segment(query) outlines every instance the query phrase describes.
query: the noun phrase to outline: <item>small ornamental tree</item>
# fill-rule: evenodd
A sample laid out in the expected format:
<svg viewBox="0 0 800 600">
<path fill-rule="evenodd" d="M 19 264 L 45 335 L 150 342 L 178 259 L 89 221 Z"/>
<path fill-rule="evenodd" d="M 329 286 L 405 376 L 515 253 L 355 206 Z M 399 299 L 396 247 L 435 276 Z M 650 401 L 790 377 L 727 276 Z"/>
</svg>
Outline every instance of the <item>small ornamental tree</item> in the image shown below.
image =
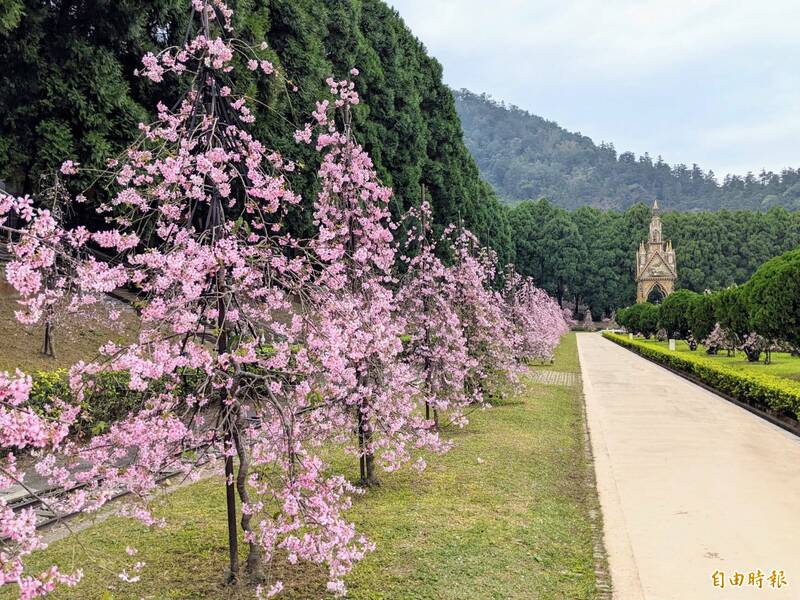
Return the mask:
<svg viewBox="0 0 800 600">
<path fill-rule="evenodd" d="M 638 324 L 640 333 L 648 338 L 654 335 L 658 330 L 659 320 L 662 306 L 648 303 L 644 303 L 639 305 L 641 308 L 637 309 L 639 316 Z"/>
<path fill-rule="evenodd" d="M 504 312 L 504 300 L 499 292 L 491 288 L 496 274 L 495 255 L 491 250 L 479 249 L 477 238 L 463 229 L 453 242 L 452 253 L 455 257 L 453 268 L 453 283 L 455 287 L 455 306 L 462 325 L 468 351 L 473 366 L 469 369 L 465 382 L 467 393 L 482 399 L 491 386 L 492 379 L 516 374 L 517 368 L 514 347 L 514 328 Z"/>
<path fill-rule="evenodd" d="M 514 339 L 518 361 L 525 362 L 530 360 L 545 361 L 552 361 L 555 349 L 561 338 L 570 328 L 565 315 L 569 312 L 560 308 L 557 302 L 543 290 L 536 287 L 533 280 L 516 275 L 509 267 L 505 277 L 506 283 L 505 296 L 509 311 L 509 318 L 515 329 Z"/>
<path fill-rule="evenodd" d="M 658 331 L 660 306 L 648 303 L 640 303 L 619 310 L 616 317 L 618 323 L 624 327 L 628 331 L 635 334 L 640 334 L 647 338 L 653 335 Z"/>
<path fill-rule="evenodd" d="M 733 286 L 719 291 L 714 294 L 715 315 L 717 320 L 723 329 L 738 340 L 741 341 L 750 331 L 748 310 L 743 287 Z"/>
<path fill-rule="evenodd" d="M 319 172 L 321 190 L 314 204 L 314 215 L 320 234 L 310 245 L 319 266 L 311 298 L 316 321 L 307 338 L 309 352 L 323 368 L 324 376 L 320 402 L 317 439 L 324 439 L 326 433 L 341 441 L 348 441 L 342 432 L 357 430 L 357 447 L 352 449 L 358 455 L 362 485 L 378 484 L 375 461 L 390 472 L 412 458 L 412 450 L 424 448 L 441 453 L 450 446 L 440 440 L 432 422 L 419 413 L 419 402 L 431 399 L 415 385 L 413 369 L 401 359 L 406 322 L 393 289 L 397 283 L 394 273 L 396 258 L 392 232 L 395 228 L 388 208 L 392 190 L 380 184 L 369 157 L 353 138 L 350 109 L 360 101 L 352 82 L 329 79 L 328 84 L 336 99 L 334 103 L 320 102 L 314 115 L 316 122 L 297 132 L 298 139 L 311 144 L 313 135 L 317 149 L 326 151 Z M 415 464 L 422 469 L 426 463 L 420 458 Z"/>
<path fill-rule="evenodd" d="M 505 267 L 503 275 L 503 290 L 502 294 L 504 314 L 508 324 L 509 345 L 513 352 L 515 361 L 522 363 L 528 358 L 531 352 L 531 342 L 533 338 L 528 336 L 529 330 L 529 316 L 526 310 L 526 305 L 528 301 L 528 288 L 532 281 L 528 278 L 522 276 L 515 272 L 513 265 L 509 264 Z"/>
<path fill-rule="evenodd" d="M 688 315 L 690 306 L 697 294 L 688 290 L 679 290 L 667 296 L 660 305 L 659 312 L 659 326 L 667 330 L 669 336 L 682 339 L 686 339 L 690 332 Z"/>
<path fill-rule="evenodd" d="M 466 424 L 464 409 L 471 403 L 480 403 L 480 396 L 466 393 L 465 381 L 470 371 L 476 368 L 475 359 L 469 356 L 466 339 L 455 305 L 456 286 L 452 267 L 446 266 L 436 253 L 436 248 L 445 238 L 433 240 L 431 206 L 426 201 L 420 208 L 409 210 L 405 218 L 409 233 L 406 238 L 406 253 L 402 258 L 406 265 L 398 297 L 398 305 L 406 320 L 406 334 L 408 338 L 405 344 L 404 358 L 412 367 L 419 378 L 424 401 L 426 419 L 432 419 L 438 428 L 440 412 L 448 411 L 448 419 L 462 427 Z"/>
<path fill-rule="evenodd" d="M 751 332 L 744 336 L 739 347 L 745 354 L 749 362 L 756 362 L 760 359 L 762 352 L 770 350 L 766 339 L 755 332 Z M 765 361 L 769 363 L 769 355 Z"/>
<path fill-rule="evenodd" d="M 631 331 L 629 316 L 630 316 L 630 307 L 623 307 L 616 310 L 613 315 L 613 319 L 618 326 L 624 328 L 629 331 Z"/>
<path fill-rule="evenodd" d="M 43 330 L 41 353 L 46 356 L 55 357 L 55 333 L 60 320 L 80 309 L 87 315 L 89 305 L 95 304 L 95 294 L 81 295 L 76 284 L 76 268 L 87 255 L 87 251 L 78 244 L 62 244 L 57 252 L 40 241 L 63 229 L 72 200 L 65 185 L 57 173 L 50 177 L 42 178 L 41 192 L 37 198 L 37 204 L 44 209 L 43 217 L 35 222 L 38 229 L 35 236 L 25 236 L 16 243 L 10 245 L 12 259 L 5 269 L 6 280 L 21 293 L 20 309 L 14 313 L 19 322 L 27 325 L 42 324 Z M 22 222 L 28 222 L 35 213 L 32 199 L 28 197 L 18 199 L 4 195 L 0 197 L 0 214 L 5 215 L 16 213 Z M 67 174 L 74 174 L 73 163 L 66 163 L 64 169 Z M 35 288 L 42 293 L 30 294 Z"/>
<path fill-rule="evenodd" d="M 556 348 L 564 335 L 569 332 L 574 323 L 570 318 L 568 310 L 560 309 L 556 301 L 542 289 L 534 286 L 529 296 L 530 299 L 528 303 L 529 311 L 533 318 L 533 329 L 539 332 L 541 341 L 540 351 L 538 355 L 534 353 L 532 357 L 552 362 Z"/>
<path fill-rule="evenodd" d="M 743 287 L 751 329 L 769 341 L 784 341 L 794 345 L 800 344 L 800 250 L 796 250 L 770 260 L 763 264 Z"/>
<path fill-rule="evenodd" d="M 714 328 L 707 338 L 702 342 L 705 347 L 708 354 L 715 355 L 722 349 L 727 350 L 729 357 L 736 349 L 739 342 L 730 332 L 722 328 L 720 324 L 716 323 Z"/>
<path fill-rule="evenodd" d="M 719 350 L 722 346 L 723 331 L 718 322 L 710 333 L 706 338 L 702 340 L 702 344 L 705 346 L 707 354 L 712 355 L 717 355 Z"/>
<path fill-rule="evenodd" d="M 717 322 L 715 312 L 715 300 L 714 295 L 708 292 L 701 295 L 694 296 L 690 302 L 688 314 L 688 322 L 690 331 L 693 337 L 697 340 L 703 340 L 709 337 Z"/>
<path fill-rule="evenodd" d="M 281 548 L 293 558 L 328 564 L 331 592 L 343 593 L 342 577 L 371 546 L 340 516 L 352 489 L 341 476 L 326 476 L 324 464 L 309 451 L 308 439 L 318 427 L 314 403 L 322 386 L 317 365 L 302 344 L 313 321 L 303 310 L 312 269 L 294 240 L 280 231 L 283 214 L 301 200 L 285 184 L 294 164 L 252 137 L 244 127 L 254 119 L 244 97 L 235 97 L 229 77 L 235 57 L 243 55 L 248 68 L 275 76 L 272 64 L 259 58 L 259 51 L 229 37 L 231 11 L 219 1 L 193 0 L 193 36 L 183 46 L 144 56 L 142 74 L 157 83 L 171 73 L 190 82 L 173 111 L 159 103 L 157 122 L 141 126 L 142 138 L 119 159 L 109 161 L 111 201 L 103 208 L 111 228 L 93 233 L 82 227 L 63 229 L 46 208 L 34 209 L 26 198 L 6 202 L 3 211 L 16 211 L 27 224 L 14 232 L 21 238 L 9 272 L 27 308 L 66 298 L 77 310 L 119 286 L 134 286 L 140 291 L 141 329 L 135 344 L 102 346 L 100 359 L 72 367 L 69 382 L 77 402 L 107 371 L 127 371 L 131 389 L 142 393 L 143 404 L 85 445 L 64 440 L 36 466 L 38 471 L 69 493 L 53 507 L 61 513 L 96 511 L 121 488 L 132 493 L 122 512 L 156 526 L 146 502 L 164 470 L 192 474 L 199 458 L 221 456 L 226 488 L 230 581 L 240 577 L 237 529 L 241 526 L 248 549 L 246 572 L 260 579 L 263 565 Z M 74 264 L 71 279 L 49 287 L 46 275 L 61 260 L 84 251 L 92 243 L 117 255 L 111 263 L 89 257 Z M 21 588 L 25 584 L 14 557 L 3 553 L 3 571 L 13 570 Z M 59 414 L 58 432 L 67 428 L 78 408 L 64 406 Z M 354 198 L 372 187 L 369 181 L 354 181 Z M 341 257 L 330 256 L 331 271 L 336 271 Z M 241 521 L 237 521 L 236 494 L 242 502 Z M 72 173 L 78 166 L 67 162 L 61 172 Z M 377 254 L 386 256 L 383 237 Z M 281 590 L 278 581 L 265 594 Z"/>
</svg>

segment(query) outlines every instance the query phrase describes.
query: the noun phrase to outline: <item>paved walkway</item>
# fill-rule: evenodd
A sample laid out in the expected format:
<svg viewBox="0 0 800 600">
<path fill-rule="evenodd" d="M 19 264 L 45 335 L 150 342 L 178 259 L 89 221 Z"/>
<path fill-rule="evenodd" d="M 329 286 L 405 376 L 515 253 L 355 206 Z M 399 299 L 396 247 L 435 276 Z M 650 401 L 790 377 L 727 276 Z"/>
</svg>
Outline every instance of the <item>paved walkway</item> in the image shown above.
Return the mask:
<svg viewBox="0 0 800 600">
<path fill-rule="evenodd" d="M 800 439 L 756 416 L 593 333 L 577 333 L 590 434 L 604 522 L 604 531 L 615 600 L 666 599 L 684 600 L 756 598 L 800 599 Z M 779 590 L 769 580 L 773 571 L 784 570 L 785 582 Z M 724 572 L 724 588 L 714 587 L 713 573 Z M 744 577 L 741 586 L 732 585 L 731 577 L 738 572 Z M 763 576 L 761 588 L 757 587 L 759 569 Z"/>
</svg>

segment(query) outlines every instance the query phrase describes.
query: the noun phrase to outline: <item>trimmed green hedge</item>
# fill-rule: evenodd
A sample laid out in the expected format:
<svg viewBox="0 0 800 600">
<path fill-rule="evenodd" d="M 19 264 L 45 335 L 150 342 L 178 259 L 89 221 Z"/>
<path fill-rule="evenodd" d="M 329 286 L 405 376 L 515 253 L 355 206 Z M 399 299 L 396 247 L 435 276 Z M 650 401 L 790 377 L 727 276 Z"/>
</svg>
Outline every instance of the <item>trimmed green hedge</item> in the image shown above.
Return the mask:
<svg viewBox="0 0 800 600">
<path fill-rule="evenodd" d="M 86 390 L 80 416 L 73 431 L 79 435 L 96 435 L 103 432 L 110 424 L 126 416 L 142 402 L 142 394 L 128 389 L 129 373 L 120 371 L 97 374 L 94 379 L 95 386 L 90 390 Z M 69 404 L 75 404 L 75 399 L 69 388 L 66 369 L 52 371 L 39 371 L 32 374 L 32 386 L 30 401 L 34 410 L 43 410 L 56 396 Z"/>
<path fill-rule="evenodd" d="M 704 356 L 680 354 L 614 333 L 604 332 L 604 337 L 649 359 L 661 364 L 681 371 L 696 378 L 724 394 L 734 397 L 743 402 L 763 408 L 770 409 L 779 415 L 788 416 L 800 420 L 800 383 L 772 375 L 741 372 Z"/>
</svg>

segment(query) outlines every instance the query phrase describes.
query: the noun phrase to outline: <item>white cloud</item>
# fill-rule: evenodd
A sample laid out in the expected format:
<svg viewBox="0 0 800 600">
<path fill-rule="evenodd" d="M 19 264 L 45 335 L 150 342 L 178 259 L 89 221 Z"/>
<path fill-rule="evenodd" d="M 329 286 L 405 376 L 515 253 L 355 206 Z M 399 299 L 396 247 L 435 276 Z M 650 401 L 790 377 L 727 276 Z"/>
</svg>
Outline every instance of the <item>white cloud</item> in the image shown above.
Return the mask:
<svg viewBox="0 0 800 600">
<path fill-rule="evenodd" d="M 728 0 L 626 1 L 580 0 L 569 2 L 546 0 L 531 2 L 519 0 L 495 0 L 491 2 L 470 0 L 390 0 L 412 29 L 433 51 L 466 58 L 484 56 L 497 63 L 534 61 L 542 64 L 565 65 L 583 71 L 624 69 L 629 74 L 633 68 L 650 70 L 713 55 L 723 55 L 727 49 L 765 42 L 771 44 L 796 43 L 800 6 L 797 1 L 774 0 L 767 2 L 732 2 Z"/>
<path fill-rule="evenodd" d="M 617 148 L 662 155 L 670 162 L 698 163 L 721 174 L 729 166 L 747 163 L 777 169 L 790 165 L 800 166 L 796 110 L 800 100 L 800 79 L 796 62 L 800 49 L 797 25 L 800 21 L 800 1 L 673 0 L 669 1 L 565 0 L 389 0 L 414 32 L 443 64 L 447 83 L 489 93 L 600 140 L 615 141 Z"/>
</svg>

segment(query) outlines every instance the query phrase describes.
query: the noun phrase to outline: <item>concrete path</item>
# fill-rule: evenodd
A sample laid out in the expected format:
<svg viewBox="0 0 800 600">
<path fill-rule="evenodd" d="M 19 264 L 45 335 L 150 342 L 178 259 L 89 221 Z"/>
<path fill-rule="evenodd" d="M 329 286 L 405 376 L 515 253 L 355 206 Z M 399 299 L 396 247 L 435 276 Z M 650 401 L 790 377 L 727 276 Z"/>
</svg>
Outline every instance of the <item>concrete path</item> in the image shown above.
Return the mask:
<svg viewBox="0 0 800 600">
<path fill-rule="evenodd" d="M 577 333 L 588 420 L 604 522 L 604 534 L 615 600 L 666 599 L 684 600 L 756 598 L 800 599 L 800 439 L 756 416 L 593 333 Z M 778 590 L 779 579 L 769 580 L 774 570 L 786 578 Z"/>
</svg>

